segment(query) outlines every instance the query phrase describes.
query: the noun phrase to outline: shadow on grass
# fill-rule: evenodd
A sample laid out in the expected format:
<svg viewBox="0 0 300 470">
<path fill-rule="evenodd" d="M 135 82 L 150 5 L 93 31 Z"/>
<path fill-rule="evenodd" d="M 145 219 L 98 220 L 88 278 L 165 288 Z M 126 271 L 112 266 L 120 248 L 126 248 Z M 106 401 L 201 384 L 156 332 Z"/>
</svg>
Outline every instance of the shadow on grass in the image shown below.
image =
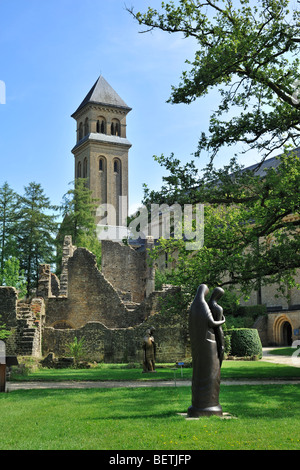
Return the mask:
<svg viewBox="0 0 300 470">
<path fill-rule="evenodd" d="M 139 388 L 89 389 L 67 389 L 19 390 L 0 395 L 0 406 L 17 408 L 23 406 L 35 408 L 43 407 L 51 413 L 52 408 L 61 407 L 62 413 L 66 410 L 71 413 L 78 414 L 78 419 L 89 420 L 135 420 L 145 418 L 154 420 L 176 418 L 181 419 L 175 413 L 185 413 L 191 402 L 191 387 L 166 387 L 148 388 Z M 300 420 L 300 411 L 297 405 L 300 400 L 300 385 L 293 384 L 289 385 L 221 385 L 220 402 L 224 411 L 241 419 L 246 417 L 255 419 L 259 418 L 282 419 L 291 417 Z"/>
<path fill-rule="evenodd" d="M 221 387 L 220 399 L 223 409 L 234 415 L 240 417 L 263 418 L 281 419 L 291 417 L 296 417 L 300 418 L 299 408 L 297 404 L 300 398 L 300 385 L 266 385 L 260 386 L 255 385 L 251 386 L 228 386 Z"/>
</svg>

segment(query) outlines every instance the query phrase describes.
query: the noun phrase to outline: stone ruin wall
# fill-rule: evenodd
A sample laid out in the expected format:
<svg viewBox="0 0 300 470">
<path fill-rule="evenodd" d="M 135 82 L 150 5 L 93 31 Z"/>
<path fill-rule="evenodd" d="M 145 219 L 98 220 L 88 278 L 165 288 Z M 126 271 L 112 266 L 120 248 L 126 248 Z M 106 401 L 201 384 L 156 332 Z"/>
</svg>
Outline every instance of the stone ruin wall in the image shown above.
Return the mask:
<svg viewBox="0 0 300 470">
<path fill-rule="evenodd" d="M 86 357 L 90 360 L 110 362 L 141 362 L 142 358 L 141 344 L 146 330 L 149 326 L 155 326 L 156 332 L 155 339 L 157 343 L 157 361 L 174 362 L 188 356 L 187 324 L 182 325 L 182 318 L 167 320 L 162 312 L 162 301 L 179 288 L 161 291 L 154 291 L 154 276 L 147 264 L 146 251 L 137 252 L 131 247 L 112 242 L 104 242 L 102 247 L 103 265 L 102 272 L 98 269 L 95 256 L 86 249 L 73 247 L 71 237 L 66 237 L 64 246 L 62 275 L 60 281 L 52 275 L 48 265 L 41 265 L 40 273 L 39 295 L 44 296 L 46 313 L 42 344 L 44 357 L 51 351 L 57 356 L 67 354 L 67 346 L 75 337 L 84 339 Z M 111 258 L 111 265 L 107 262 Z"/>
<path fill-rule="evenodd" d="M 132 264 L 136 254 L 132 248 L 111 242 L 104 244 L 104 265 L 111 253 L 112 266 L 104 266 L 104 272 L 110 277 L 111 283 L 98 268 L 95 256 L 86 249 L 73 247 L 71 237 L 66 237 L 61 278 L 59 279 L 51 272 L 49 264 L 40 266 L 38 295 L 28 303 L 19 302 L 16 289 L 9 287 L 0 287 L 0 321 L 12 329 L 12 334 L 6 342 L 9 354 L 40 356 L 44 356 L 51 352 L 58 356 L 67 354 L 67 346 L 76 337 L 84 340 L 86 358 L 90 360 L 109 362 L 142 362 L 142 340 L 148 327 L 154 326 L 158 362 L 175 362 L 190 357 L 187 312 L 182 312 L 181 317 L 174 317 L 163 312 L 163 302 L 170 296 L 174 297 L 178 288 L 167 289 L 161 292 L 153 290 L 153 273 L 148 270 L 145 251 L 138 254 L 139 260 L 136 265 Z M 288 317 L 282 320 L 284 312 L 270 314 L 255 325 L 259 332 L 263 345 L 280 344 L 281 325 L 283 320 L 291 323 L 293 330 L 298 328 L 300 323 L 300 310 L 286 313 Z M 136 279 L 135 287 L 139 286 L 143 293 L 139 302 L 133 300 L 129 289 L 133 288 Z M 115 269 L 114 279 L 112 267 Z"/>
<path fill-rule="evenodd" d="M 6 287 L 0 286 L 0 322 L 5 324 L 12 333 L 5 341 L 6 345 L 6 354 L 23 356 L 27 355 L 35 357 L 40 357 L 42 352 L 41 350 L 42 332 L 45 315 L 45 306 L 43 298 L 34 298 L 29 302 L 18 301 L 18 294 L 16 289 L 12 287 Z"/>
<path fill-rule="evenodd" d="M 173 362 L 185 360 L 185 358 L 190 358 L 190 352 L 189 343 L 187 339 L 187 329 L 183 326 L 181 321 L 174 321 L 173 324 L 165 325 L 161 321 L 161 316 L 158 314 L 152 316 L 140 324 L 133 327 L 125 328 L 108 328 L 100 322 L 88 322 L 83 328 L 62 330 L 51 328 L 46 328 L 44 332 L 43 345 L 43 351 L 44 355 L 53 351 L 53 346 L 55 343 L 55 356 L 65 356 L 68 350 L 67 345 L 74 340 L 75 336 L 79 340 L 84 337 L 83 349 L 84 351 L 84 357 L 91 361 L 110 363 L 142 363 L 143 357 L 142 348 L 143 338 L 147 329 L 153 325 L 155 329 L 154 336 L 157 347 L 157 362 Z"/>
</svg>

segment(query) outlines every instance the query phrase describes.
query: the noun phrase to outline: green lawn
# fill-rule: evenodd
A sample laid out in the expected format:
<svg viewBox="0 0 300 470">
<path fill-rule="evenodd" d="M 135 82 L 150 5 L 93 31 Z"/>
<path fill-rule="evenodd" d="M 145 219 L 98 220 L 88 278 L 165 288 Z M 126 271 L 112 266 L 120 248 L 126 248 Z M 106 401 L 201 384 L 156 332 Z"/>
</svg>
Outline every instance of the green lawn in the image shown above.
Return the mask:
<svg viewBox="0 0 300 470">
<path fill-rule="evenodd" d="M 226 385 L 225 381 L 221 384 L 220 401 L 224 411 L 230 414 L 230 420 L 214 416 L 197 420 L 187 420 L 179 413 L 185 413 L 191 402 L 191 386 L 96 389 L 60 389 L 22 390 L 0 394 L 0 450 L 12 449 L 45 450 L 180 450 L 254 450 L 291 450 L 300 448 L 300 385 L 295 383 L 270 385 Z M 67 369 L 61 370 L 37 369 L 26 376 L 18 376 L 19 380 L 142 380 L 174 379 L 173 364 L 158 365 L 156 374 L 143 374 L 141 368 L 129 369 L 125 364 L 111 365 L 106 364 L 89 369 Z M 223 379 L 251 379 L 300 377 L 300 368 L 257 361 L 225 361 L 222 366 L 221 375 Z M 183 379 L 191 378 L 192 369 L 183 369 Z M 180 368 L 176 373 L 177 380 L 181 379 Z"/>
<path fill-rule="evenodd" d="M 220 400 L 224 410 L 236 418 L 222 419 L 215 416 L 198 420 L 187 420 L 176 413 L 185 413 L 191 402 L 191 387 L 126 388 L 100 389 L 35 390 L 19 391 L 0 394 L 0 449 L 61 450 L 195 450 L 282 449 L 287 450 L 300 449 L 300 385 L 221 385 Z"/>
<path fill-rule="evenodd" d="M 174 379 L 174 364 L 165 365 L 157 365 L 157 369 L 156 373 L 146 374 L 142 374 L 142 368 L 128 369 L 127 364 L 103 364 L 89 369 L 36 369 L 28 373 L 28 375 L 21 375 L 13 374 L 11 380 L 44 381 L 79 380 L 97 380 L 101 381 L 114 380 L 137 380 L 141 381 L 154 380 L 170 380 Z M 237 379 L 278 378 L 300 377 L 300 368 L 275 364 L 259 361 L 224 361 L 221 370 L 221 377 L 224 379 Z M 182 368 L 183 379 L 191 379 L 192 375 L 192 368 Z M 176 370 L 176 380 L 181 380 L 181 369 Z"/>
<path fill-rule="evenodd" d="M 291 356 L 294 354 L 296 354 L 297 358 L 300 354 L 300 348 L 298 347 L 280 347 L 282 348 L 274 349 L 270 352 L 275 355 L 290 356 Z"/>
</svg>

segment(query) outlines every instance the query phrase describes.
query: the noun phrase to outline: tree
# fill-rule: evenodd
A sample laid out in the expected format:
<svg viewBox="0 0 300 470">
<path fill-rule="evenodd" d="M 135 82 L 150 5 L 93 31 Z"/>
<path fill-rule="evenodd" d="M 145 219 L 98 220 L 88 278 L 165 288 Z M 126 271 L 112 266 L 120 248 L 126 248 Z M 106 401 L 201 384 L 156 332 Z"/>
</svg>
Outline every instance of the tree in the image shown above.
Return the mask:
<svg viewBox="0 0 300 470">
<path fill-rule="evenodd" d="M 224 170 L 213 171 L 202 180 L 202 185 L 191 188 L 186 186 L 186 182 L 190 180 L 190 175 L 184 179 L 184 169 L 175 163 L 176 169 L 181 176 L 176 179 L 174 170 L 170 177 L 163 177 L 169 183 L 160 191 L 145 191 L 145 204 L 166 202 L 170 205 L 181 199 L 182 203 L 187 202 L 191 203 L 204 202 L 204 247 L 193 254 L 185 249 L 185 240 L 161 240 L 152 253 L 153 260 L 157 258 L 163 250 L 171 255 L 176 251 L 176 267 L 168 281 L 183 285 L 192 295 L 199 283 L 205 282 L 210 286 L 218 285 L 227 287 L 239 285 L 246 297 L 253 289 L 259 291 L 262 285 L 272 283 L 278 285 L 282 292 L 296 286 L 295 274 L 300 265 L 299 213 L 300 197 L 299 193 L 300 181 L 300 159 L 291 152 L 280 156 L 276 168 L 271 167 L 264 172 L 264 178 L 248 170 L 232 172 L 233 168 L 229 165 L 227 175 Z"/>
<path fill-rule="evenodd" d="M 14 257 L 11 257 L 6 260 L 4 264 L 3 275 L 3 285 L 8 286 L 14 287 L 17 289 L 19 298 L 22 298 L 26 293 L 26 280 L 24 270 L 20 270 L 20 263 L 18 259 Z"/>
<path fill-rule="evenodd" d="M 299 144 L 299 112 L 300 106 L 298 97 L 300 28 L 299 11 L 290 12 L 288 8 L 289 0 L 260 0 L 256 2 L 241 0 L 234 2 L 230 0 L 180 0 L 176 2 L 162 2 L 162 13 L 150 7 L 146 13 L 134 13 L 132 9 L 128 10 L 140 23 L 152 29 L 157 28 L 170 33 L 181 33 L 186 38 L 194 38 L 199 46 L 193 61 L 186 61 L 191 70 L 183 72 L 181 81 L 177 87 L 172 87 L 171 103 L 189 103 L 197 98 L 205 96 L 213 88 L 220 87 L 220 103 L 218 109 L 210 116 L 209 136 L 202 132 L 198 151 L 207 150 L 213 158 L 223 146 L 230 146 L 240 143 L 245 144 L 247 149 L 254 149 L 265 158 L 276 149 L 282 149 L 283 145 L 291 143 L 296 148 Z"/>
<path fill-rule="evenodd" d="M 40 264 L 46 263 L 50 264 L 54 262 L 54 236 L 57 229 L 57 224 L 55 220 L 57 217 L 57 207 L 51 204 L 49 198 L 45 195 L 43 190 L 39 184 L 32 182 L 25 189 L 24 195 L 20 197 L 20 207 L 18 213 L 18 225 L 16 230 L 17 244 L 21 269 L 23 269 L 25 274 L 27 295 L 29 296 L 32 289 L 37 288 L 38 284 L 38 269 Z"/>
<path fill-rule="evenodd" d="M 6 339 L 7 338 L 11 335 L 11 332 L 1 320 L 1 315 L 0 318 L 0 339 L 1 341 Z"/>
<path fill-rule="evenodd" d="M 170 33 L 180 33 L 196 40 L 199 46 L 193 62 L 187 61 L 191 70 L 183 72 L 179 87 L 172 87 L 171 103 L 188 103 L 207 94 L 213 88 L 220 88 L 220 105 L 209 119 L 209 134 L 202 133 L 195 156 L 199 157 L 204 150 L 210 154 L 210 161 L 206 168 L 199 170 L 193 160 L 184 165 L 172 155 L 168 159 L 164 156 L 154 158 L 170 173 L 163 178 L 164 184 L 160 191 L 152 191 L 145 186 L 144 203 L 205 203 L 205 239 L 204 248 L 193 254 L 185 250 L 183 241 L 164 240 L 152 253 L 156 257 L 160 249 L 177 252 L 176 269 L 173 273 L 173 281 L 185 285 L 191 292 L 199 282 L 206 282 L 210 285 L 240 285 L 246 295 L 254 288 L 258 290 L 263 283 L 278 282 L 283 288 L 295 286 L 295 270 L 300 266 L 299 209 L 300 165 L 297 153 L 289 153 L 288 148 L 299 146 L 299 107 L 298 92 L 300 27 L 298 11 L 288 12 L 288 0 L 260 0 L 254 4 L 246 0 L 233 3 L 229 0 L 219 1 L 179 0 L 176 5 L 173 1 L 162 3 L 162 13 L 149 7 L 146 14 L 130 12 L 140 23 L 152 29 L 157 28 Z M 244 171 L 234 153 L 225 167 L 219 170 L 214 167 L 214 159 L 222 147 L 238 146 L 243 143 L 243 150 L 256 150 L 262 161 L 250 171 Z M 274 168 L 259 173 L 265 159 L 277 148 L 283 152 Z"/>
<path fill-rule="evenodd" d="M 63 240 L 66 235 L 71 235 L 73 244 L 77 246 L 85 247 L 91 251 L 96 255 L 98 264 L 99 265 L 101 257 L 101 245 L 97 238 L 96 231 L 95 216 L 97 205 L 96 200 L 92 198 L 92 193 L 87 186 L 85 179 L 80 178 L 75 180 L 73 188 L 64 195 L 61 209 L 63 218 L 56 241 L 57 251 L 57 272 L 59 272 L 61 263 Z"/>
<path fill-rule="evenodd" d="M 5 263 L 9 258 L 15 254 L 14 232 L 15 225 L 17 221 L 17 205 L 18 197 L 16 193 L 11 189 L 6 181 L 0 189 L 0 285 L 4 284 L 3 283 L 3 272 Z"/>
</svg>

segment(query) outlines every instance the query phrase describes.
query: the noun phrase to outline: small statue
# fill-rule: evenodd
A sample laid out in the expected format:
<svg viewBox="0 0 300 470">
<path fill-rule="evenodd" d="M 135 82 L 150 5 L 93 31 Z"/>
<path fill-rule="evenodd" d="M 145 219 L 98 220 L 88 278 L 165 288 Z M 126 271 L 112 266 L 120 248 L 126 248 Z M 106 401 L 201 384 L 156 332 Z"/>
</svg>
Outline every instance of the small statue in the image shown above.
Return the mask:
<svg viewBox="0 0 300 470">
<path fill-rule="evenodd" d="M 208 287 L 202 283 L 198 288 L 196 295 L 190 309 L 189 324 L 189 329 L 191 344 L 193 369 L 192 386 L 192 404 L 188 410 L 188 416 L 193 417 L 216 415 L 222 415 L 222 408 L 219 403 L 220 375 L 220 368 L 222 363 L 224 352 L 224 339 L 221 325 L 225 322 L 222 307 L 217 304 L 217 300 L 223 295 L 224 291 L 220 288 L 215 288 L 208 303 L 205 298 L 209 291 Z"/>
<path fill-rule="evenodd" d="M 156 345 L 154 340 L 153 333 L 156 329 L 154 327 L 150 327 L 150 328 L 146 330 L 146 334 L 144 338 L 143 345 L 143 372 L 157 372 L 155 371 L 156 349 Z"/>
</svg>

